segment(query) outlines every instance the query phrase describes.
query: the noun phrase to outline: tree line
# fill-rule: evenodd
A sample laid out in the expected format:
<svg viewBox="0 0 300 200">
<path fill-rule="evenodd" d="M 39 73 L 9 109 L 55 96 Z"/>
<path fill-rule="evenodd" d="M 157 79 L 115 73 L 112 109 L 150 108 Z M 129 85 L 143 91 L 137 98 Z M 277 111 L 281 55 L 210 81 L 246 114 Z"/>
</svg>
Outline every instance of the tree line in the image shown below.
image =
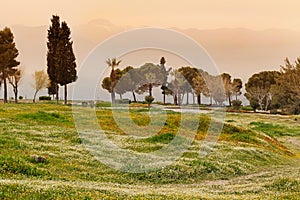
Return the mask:
<svg viewBox="0 0 300 200">
<path fill-rule="evenodd" d="M 293 63 L 290 62 L 288 58 L 286 58 L 283 65 L 281 67 L 280 71 L 263 71 L 255 74 L 251 76 L 245 86 L 246 92 L 245 96 L 249 101 L 251 106 L 254 110 L 258 108 L 261 110 L 276 110 L 280 109 L 284 112 L 292 114 L 300 114 L 300 57 Z"/>
<path fill-rule="evenodd" d="M 123 70 L 116 68 L 121 62 L 115 58 L 106 60 L 108 65 L 111 69 L 110 77 L 105 77 L 102 82 L 102 88 L 106 89 L 111 94 L 112 104 L 115 104 L 115 93 L 119 94 L 121 100 L 124 93 L 131 92 L 133 96 L 133 101 L 137 102 L 135 93 L 141 94 L 148 93 L 144 100 L 150 104 L 154 99 L 152 92 L 154 87 L 160 87 L 163 98 L 163 103 L 166 104 L 166 96 L 172 96 L 174 105 L 182 105 L 186 97 L 186 103 L 189 104 L 189 99 L 190 93 L 193 97 L 193 104 L 196 97 L 198 105 L 202 104 L 202 96 L 210 98 L 210 104 L 224 105 L 223 104 L 227 99 L 231 107 L 232 97 L 235 97 L 234 101 L 238 101 L 238 96 L 241 95 L 242 81 L 241 79 L 236 78 L 232 80 L 231 74 L 225 73 L 215 76 L 211 75 L 203 70 L 188 66 L 177 69 L 172 69 L 170 66 L 167 70 L 166 63 L 166 59 L 162 57 L 159 64 L 146 63 L 138 68 L 128 66 Z"/>
<path fill-rule="evenodd" d="M 52 15 L 51 24 L 48 30 L 47 43 L 47 73 L 45 70 L 37 71 L 32 75 L 34 80 L 32 86 L 35 89 L 33 101 L 34 103 L 37 93 L 44 88 L 48 88 L 48 95 L 56 95 L 56 101 L 58 104 L 59 96 L 59 85 L 64 87 L 64 103 L 67 104 L 67 85 L 77 80 L 76 59 L 73 50 L 73 43 L 71 40 L 71 31 L 66 22 L 60 23 L 60 17 L 56 15 Z M 20 62 L 17 59 L 19 53 L 16 47 L 13 34 L 10 28 L 6 27 L 2 30 L 0 30 L 0 87 L 3 87 L 4 94 L 3 99 L 4 103 L 8 103 L 8 89 L 7 85 L 10 84 L 13 88 L 15 104 L 18 102 L 18 88 L 23 75 L 23 70 L 20 66 Z"/>
<path fill-rule="evenodd" d="M 160 87 L 163 98 L 163 104 L 167 103 L 164 98 L 168 95 L 173 97 L 173 104 L 182 106 L 185 96 L 186 100 L 186 104 L 189 104 L 189 94 L 193 95 L 193 104 L 195 104 L 194 100 L 196 97 L 198 106 L 202 104 L 201 98 L 204 96 L 210 99 L 210 105 L 223 105 L 226 100 L 230 106 L 240 108 L 242 103 L 238 98 L 242 93 L 243 84 L 241 79 L 237 78 L 232 79 L 231 75 L 227 73 L 223 73 L 219 75 L 214 76 L 201 69 L 189 66 L 182 67 L 178 69 L 166 68 L 166 59 L 162 57 L 159 64 L 147 63 L 137 68 L 129 66 L 122 70 L 116 68 L 121 62 L 115 58 L 107 60 L 107 63 L 112 69 L 109 77 L 105 77 L 102 82 L 102 88 L 106 89 L 111 95 L 113 104 L 115 104 L 115 93 L 119 94 L 121 100 L 124 93 L 131 92 L 133 96 L 133 101 L 136 101 L 135 93 L 142 94 L 146 92 L 148 93 L 144 100 L 150 104 L 154 99 L 152 92 L 153 87 Z M 296 114 L 300 114 L 300 57 L 292 64 L 287 57 L 280 71 L 263 71 L 254 74 L 250 77 L 245 85 L 246 94 L 244 94 L 254 111 L 259 110 L 263 111 L 276 110 L 281 110 L 287 113 Z"/>
</svg>

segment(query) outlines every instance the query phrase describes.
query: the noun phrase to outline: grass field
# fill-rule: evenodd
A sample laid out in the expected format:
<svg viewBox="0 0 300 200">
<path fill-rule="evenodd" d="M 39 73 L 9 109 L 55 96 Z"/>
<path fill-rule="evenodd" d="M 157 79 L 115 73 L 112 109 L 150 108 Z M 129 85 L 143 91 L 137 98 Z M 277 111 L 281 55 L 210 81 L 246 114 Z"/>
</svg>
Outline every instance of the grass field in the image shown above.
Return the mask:
<svg viewBox="0 0 300 200">
<path fill-rule="evenodd" d="M 209 114 L 200 114 L 200 126 L 197 129 L 196 139 L 185 153 L 171 165 L 156 171 L 145 173 L 127 173 L 114 170 L 96 160 L 83 144 L 83 140 L 77 132 L 74 124 L 72 107 L 47 103 L 38 104 L 0 104 L 0 199 L 300 199 L 300 117 L 246 113 L 227 113 L 223 130 L 213 151 L 206 157 L 200 158 L 198 153 L 212 118 Z M 121 148 L 143 153 L 151 152 L 162 148 L 171 142 L 180 125 L 181 113 L 167 111 L 166 122 L 156 135 L 146 138 L 138 139 L 123 132 L 114 121 L 111 109 L 106 106 L 96 108 L 96 114 L 98 122 L 111 140 Z M 147 109 L 136 107 L 129 113 L 134 122 L 140 126 L 145 126 L 150 122 Z M 46 158 L 46 162 L 38 163 L 31 156 L 38 155 Z M 199 115 L 188 114 L 189 120 L 193 122 Z"/>
</svg>

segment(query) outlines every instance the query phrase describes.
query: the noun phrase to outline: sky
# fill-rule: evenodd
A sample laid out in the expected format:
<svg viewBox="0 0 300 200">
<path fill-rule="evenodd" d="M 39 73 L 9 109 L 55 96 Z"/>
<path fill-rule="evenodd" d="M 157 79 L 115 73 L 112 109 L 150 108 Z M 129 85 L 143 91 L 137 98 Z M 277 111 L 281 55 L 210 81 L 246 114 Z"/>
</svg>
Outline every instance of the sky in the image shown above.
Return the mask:
<svg viewBox="0 0 300 200">
<path fill-rule="evenodd" d="M 231 28 L 242 27 L 258 30 L 272 28 L 280 28 L 300 30 L 300 14 L 299 10 L 300 4 L 299 0 L 237 0 L 184 0 L 184 4 L 182 0 L 153 0 L 149 1 L 131 0 L 80 0 L 76 1 L 72 0 L 25 0 L 12 0 L 1 2 L 0 14 L 1 24 L 7 25 L 16 24 L 22 24 L 30 26 L 35 26 L 48 24 L 50 15 L 54 14 L 63 15 L 64 19 L 71 24 L 76 25 L 82 24 L 94 19 L 100 18 L 107 19 L 113 23 L 124 26 L 145 26 L 168 27 L 211 29 L 223 27 Z"/>
<path fill-rule="evenodd" d="M 233 78 L 241 78 L 245 83 L 252 74 L 264 70 L 279 70 L 285 58 L 289 57 L 292 62 L 299 56 L 300 32 L 300 0 L 294 0 L 204 0 L 153 0 L 149 1 L 133 0 L 39 0 L 12 0 L 1 2 L 0 13 L 0 28 L 6 26 L 11 27 L 15 37 L 16 44 L 20 54 L 18 58 L 25 70 L 25 76 L 21 86 L 22 95 L 30 98 L 33 92 L 31 87 L 33 71 L 46 68 L 46 58 L 47 48 L 46 44 L 47 32 L 52 14 L 60 15 L 62 21 L 66 21 L 71 28 L 74 47 L 78 68 L 97 45 L 112 36 L 119 33 L 137 28 L 146 27 L 171 28 L 190 37 L 203 46 L 216 64 L 220 72 L 226 72 L 231 74 Z M 128 54 L 122 65 L 130 64 L 132 60 L 139 61 L 138 66 L 144 61 L 132 58 Z M 174 66 L 179 63 L 175 58 L 168 55 L 167 64 Z M 152 57 L 157 63 L 159 55 L 152 52 Z M 90 99 L 91 95 L 82 95 Z M 101 60 L 104 65 L 106 60 Z M 70 94 L 73 89 L 69 89 Z M 0 99 L 2 95 L 0 90 Z M 46 89 L 43 93 L 47 93 Z"/>
</svg>

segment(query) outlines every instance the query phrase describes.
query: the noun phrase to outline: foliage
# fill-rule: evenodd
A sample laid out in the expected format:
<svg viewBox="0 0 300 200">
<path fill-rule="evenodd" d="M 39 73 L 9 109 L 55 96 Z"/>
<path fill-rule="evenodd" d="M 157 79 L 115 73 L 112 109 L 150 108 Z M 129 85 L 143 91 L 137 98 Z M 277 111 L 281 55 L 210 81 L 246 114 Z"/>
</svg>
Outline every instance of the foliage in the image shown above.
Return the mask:
<svg viewBox="0 0 300 200">
<path fill-rule="evenodd" d="M 237 97 L 242 94 L 241 90 L 243 86 L 242 80 L 238 78 L 234 78 L 236 79 L 233 79 L 231 86 L 232 94 L 235 95 L 235 100 L 238 100 Z"/>
<path fill-rule="evenodd" d="M 65 92 L 64 99 L 65 104 L 67 104 L 67 84 L 74 82 L 77 80 L 76 64 L 75 60 L 75 56 L 73 52 L 73 46 L 72 48 L 73 43 L 70 39 L 71 32 L 66 22 L 62 22 L 60 25 L 60 20 L 59 16 L 53 15 L 51 20 L 52 24 L 48 30 L 48 40 L 47 45 L 48 49 L 47 56 L 47 67 L 48 65 L 47 71 L 49 78 L 51 82 L 49 93 L 54 94 L 53 89 L 55 87 L 56 100 L 58 104 L 58 92 L 59 84 L 64 87 Z"/>
<path fill-rule="evenodd" d="M 115 70 L 115 66 L 116 68 L 121 62 L 121 60 L 117 60 L 116 58 L 114 58 L 106 60 L 107 65 L 111 68 L 111 71 L 109 79 L 108 78 L 104 84 L 104 86 L 102 82 L 102 87 L 108 90 L 111 94 L 112 105 L 116 104 L 115 103 L 115 88 L 117 81 L 120 77 L 121 76 L 117 76 L 117 74 Z M 119 69 L 120 73 L 121 75 L 121 71 Z"/>
<path fill-rule="evenodd" d="M 253 105 L 255 108 L 258 103 L 260 110 L 268 110 L 270 106 L 272 98 L 271 87 L 276 84 L 276 80 L 280 73 L 276 71 L 262 71 L 264 72 L 257 73 L 251 76 L 245 86 L 246 86 L 246 92 L 245 96 L 249 101 L 251 106 Z"/>
<path fill-rule="evenodd" d="M 157 87 L 163 84 L 165 78 L 164 73 L 165 68 L 163 66 L 152 64 L 154 63 L 146 63 L 139 68 L 138 69 L 139 79 L 138 83 L 138 87 L 137 91 L 140 95 L 141 94 L 147 91 L 148 91 L 149 96 L 152 96 L 152 91 L 153 87 Z"/>
<path fill-rule="evenodd" d="M 16 70 L 11 73 L 13 74 L 9 74 L 8 79 L 9 82 L 13 88 L 13 91 L 15 96 L 14 100 L 15 98 L 15 103 L 18 103 L 18 88 L 20 83 L 23 76 L 23 70 L 21 69 L 16 69 Z"/>
<path fill-rule="evenodd" d="M 49 78 L 47 74 L 44 70 L 40 70 L 42 71 L 35 71 L 34 75 L 33 76 L 34 80 L 34 84 L 31 86 L 33 87 L 35 91 L 33 99 L 34 104 L 35 102 L 36 96 L 38 92 L 44 88 L 47 88 L 49 85 Z M 51 101 L 51 98 L 50 99 Z"/>
<path fill-rule="evenodd" d="M 70 38 L 71 31 L 66 22 L 62 22 L 59 35 L 58 51 L 59 59 L 56 60 L 56 64 L 58 67 L 59 72 L 57 78 L 58 78 L 58 82 L 57 83 L 64 87 L 64 104 L 67 104 L 67 85 L 71 83 L 76 81 L 77 79 L 76 63 L 75 61 L 76 59 L 73 50 L 73 46 L 72 48 L 73 43 Z"/>
<path fill-rule="evenodd" d="M 220 75 L 222 80 L 223 85 L 225 92 L 224 90 L 227 100 L 228 98 L 229 106 L 233 105 L 231 104 L 232 102 L 231 103 L 232 90 L 232 86 L 231 75 L 227 73 L 223 73 Z"/>
<path fill-rule="evenodd" d="M 173 79 L 171 81 L 168 85 L 168 90 L 172 91 L 170 92 L 173 96 L 174 101 L 174 105 L 182 105 L 183 97 L 185 93 L 189 90 L 189 84 L 187 80 L 185 78 L 181 73 L 179 70 L 175 70 L 171 72 L 171 74 Z"/>
<path fill-rule="evenodd" d="M 4 89 L 4 103 L 8 103 L 7 90 L 7 80 L 9 76 L 13 76 L 17 71 L 16 67 L 21 63 L 16 60 L 16 59 L 19 54 L 15 44 L 14 42 L 14 38 L 13 34 L 10 29 L 6 27 L 2 30 L 0 30 L 0 83 L 4 82 L 3 83 Z M 16 93 L 15 89 L 14 92 Z"/>
<path fill-rule="evenodd" d="M 285 66 L 281 66 L 281 71 L 280 75 L 276 79 L 276 84 L 272 86 L 271 90 L 273 95 L 273 106 L 278 108 L 285 109 L 291 114 L 299 114 L 300 112 L 300 91 L 299 87 L 300 81 L 300 58 L 298 58 L 295 62 L 295 64 L 290 63 L 290 62 L 287 57 L 285 60 Z"/>
<path fill-rule="evenodd" d="M 147 95 L 146 97 L 145 95 L 145 100 L 148 104 L 148 107 L 150 107 L 150 105 L 154 100 L 153 96 Z"/>
<path fill-rule="evenodd" d="M 240 110 L 240 109 L 242 105 L 242 101 L 240 100 L 232 100 L 232 105 L 234 110 Z"/>
<path fill-rule="evenodd" d="M 49 96 L 41 96 L 40 95 L 39 100 L 51 100 L 51 97 Z"/>
<path fill-rule="evenodd" d="M 47 35 L 48 40 L 47 45 L 48 49 L 47 56 L 47 71 L 51 85 L 50 85 L 52 90 L 52 86 L 55 89 L 56 98 L 57 104 L 59 99 L 58 95 L 58 91 L 59 87 L 58 88 L 59 76 L 59 66 L 57 66 L 57 60 L 58 62 L 60 56 L 58 50 L 60 30 L 60 20 L 59 16 L 55 15 L 53 15 L 51 21 L 51 25 L 48 30 L 48 37 Z M 54 94 L 53 92 L 50 93 Z"/>
</svg>

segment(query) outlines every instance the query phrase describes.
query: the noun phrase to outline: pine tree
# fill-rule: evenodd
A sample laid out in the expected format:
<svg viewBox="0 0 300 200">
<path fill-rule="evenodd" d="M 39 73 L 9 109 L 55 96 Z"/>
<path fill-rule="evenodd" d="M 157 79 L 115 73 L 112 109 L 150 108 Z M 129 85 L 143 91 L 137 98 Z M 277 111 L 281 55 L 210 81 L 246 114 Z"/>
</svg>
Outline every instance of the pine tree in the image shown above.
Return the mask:
<svg viewBox="0 0 300 200">
<path fill-rule="evenodd" d="M 0 78 L 3 83 L 4 91 L 4 103 L 8 103 L 7 96 L 7 80 L 9 76 L 17 72 L 17 71 L 16 67 L 21 63 L 17 61 L 16 62 L 16 58 L 19 54 L 14 42 L 14 38 L 13 34 L 10 29 L 7 27 L 0 31 Z"/>
</svg>

